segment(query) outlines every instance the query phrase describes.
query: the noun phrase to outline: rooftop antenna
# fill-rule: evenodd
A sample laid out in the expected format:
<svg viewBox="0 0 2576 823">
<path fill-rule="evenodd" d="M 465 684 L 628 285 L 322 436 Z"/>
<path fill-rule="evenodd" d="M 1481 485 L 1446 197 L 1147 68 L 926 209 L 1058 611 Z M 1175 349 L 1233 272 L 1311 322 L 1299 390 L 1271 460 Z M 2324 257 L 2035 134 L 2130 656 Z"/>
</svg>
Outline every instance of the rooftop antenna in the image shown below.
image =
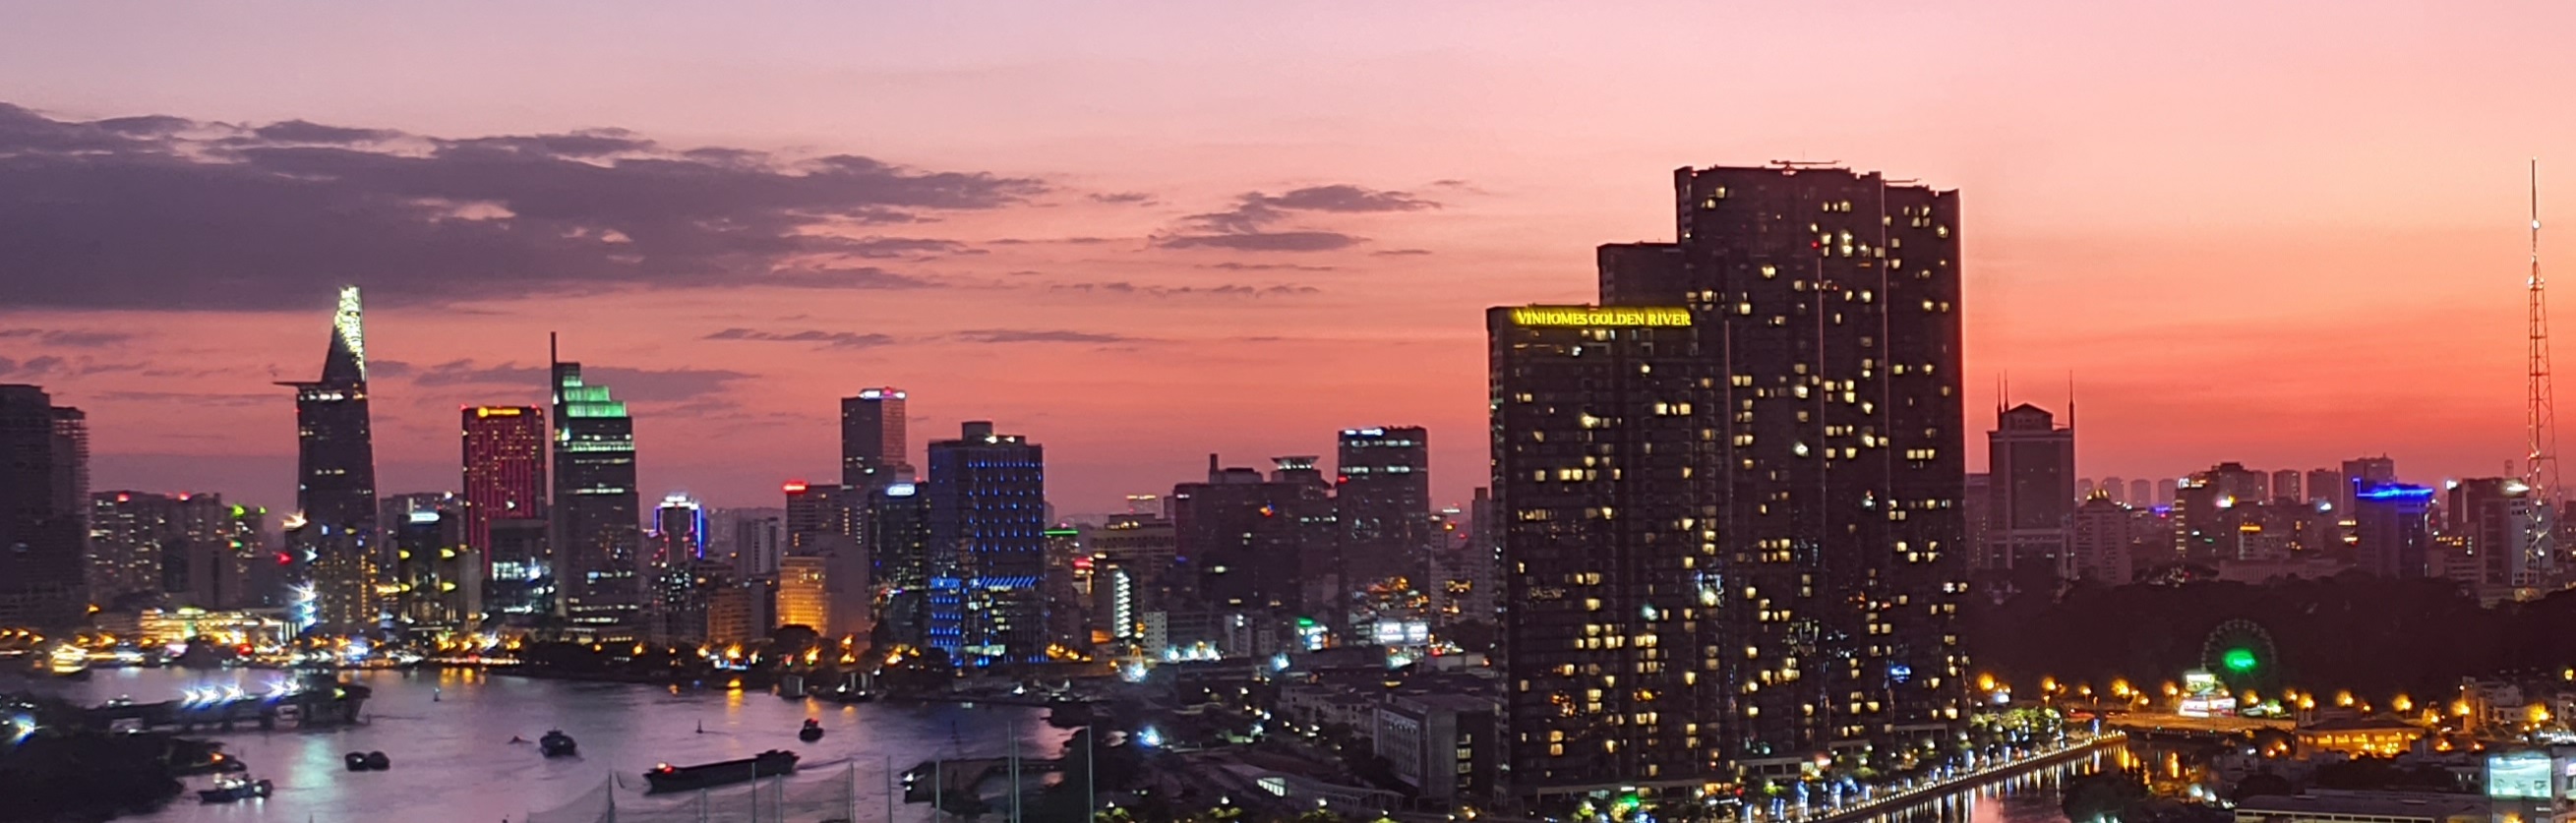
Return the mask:
<svg viewBox="0 0 2576 823">
<path fill-rule="evenodd" d="M 2527 455 L 2522 478 L 2534 499 L 2542 502 L 2540 509 L 2553 515 L 2560 494 L 2554 416 L 2554 404 L 2544 282 L 2540 265 L 2539 244 L 2541 224 L 2537 209 L 2537 157 L 2530 162 L 2530 271 L 2527 282 L 2528 308 Z M 2546 529 L 2533 530 L 2545 536 Z"/>
</svg>

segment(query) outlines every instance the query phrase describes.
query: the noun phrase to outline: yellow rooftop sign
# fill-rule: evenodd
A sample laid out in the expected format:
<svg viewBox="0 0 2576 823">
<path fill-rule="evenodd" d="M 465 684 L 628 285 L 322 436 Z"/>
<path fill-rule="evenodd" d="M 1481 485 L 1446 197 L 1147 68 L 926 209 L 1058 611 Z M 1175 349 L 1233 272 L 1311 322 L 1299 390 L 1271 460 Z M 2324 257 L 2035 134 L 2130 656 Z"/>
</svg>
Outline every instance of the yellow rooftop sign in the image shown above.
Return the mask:
<svg viewBox="0 0 2576 823">
<path fill-rule="evenodd" d="M 1686 327 L 1693 324 L 1689 309 L 1674 307 L 1610 307 L 1578 306 L 1534 306 L 1516 307 L 1511 310 L 1513 323 L 1520 326 L 1645 327 Z"/>
</svg>

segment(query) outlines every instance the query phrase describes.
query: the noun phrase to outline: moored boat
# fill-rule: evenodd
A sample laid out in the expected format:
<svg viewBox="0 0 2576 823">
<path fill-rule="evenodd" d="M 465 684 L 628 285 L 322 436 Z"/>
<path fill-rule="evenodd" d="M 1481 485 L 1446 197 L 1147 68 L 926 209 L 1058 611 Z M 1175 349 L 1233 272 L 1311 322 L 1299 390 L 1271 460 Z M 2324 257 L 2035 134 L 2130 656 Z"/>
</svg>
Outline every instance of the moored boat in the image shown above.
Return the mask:
<svg viewBox="0 0 2576 823">
<path fill-rule="evenodd" d="M 573 738 L 559 729 L 549 731 L 539 741 L 541 753 L 546 757 L 565 757 L 577 755 L 577 743 Z"/>
<path fill-rule="evenodd" d="M 811 743 L 819 740 L 823 737 L 825 732 L 816 719 L 808 718 L 798 732 L 798 736 L 801 741 Z"/>
<path fill-rule="evenodd" d="M 666 763 L 644 773 L 652 792 L 686 791 L 748 781 L 758 778 L 793 774 L 799 755 L 783 750 L 770 750 L 755 757 L 693 766 L 677 767 Z"/>
<path fill-rule="evenodd" d="M 263 779 L 256 780 L 234 777 L 218 778 L 213 787 L 197 790 L 202 803 L 229 803 L 247 799 L 269 797 L 273 788 L 271 781 Z"/>
</svg>

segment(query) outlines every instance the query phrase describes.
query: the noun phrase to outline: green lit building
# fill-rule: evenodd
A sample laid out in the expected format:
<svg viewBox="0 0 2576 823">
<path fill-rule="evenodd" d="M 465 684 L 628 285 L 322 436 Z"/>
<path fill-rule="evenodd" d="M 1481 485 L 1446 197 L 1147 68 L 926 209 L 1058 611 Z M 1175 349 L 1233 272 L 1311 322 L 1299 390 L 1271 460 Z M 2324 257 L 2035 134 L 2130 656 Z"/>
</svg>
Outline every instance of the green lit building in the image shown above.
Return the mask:
<svg viewBox="0 0 2576 823">
<path fill-rule="evenodd" d="M 579 363 L 553 361 L 553 542 L 563 614 L 572 623 L 615 638 L 639 625 L 643 589 L 639 571 L 641 540 L 633 426 L 625 404 L 614 399 L 608 387 L 585 382 Z"/>
</svg>

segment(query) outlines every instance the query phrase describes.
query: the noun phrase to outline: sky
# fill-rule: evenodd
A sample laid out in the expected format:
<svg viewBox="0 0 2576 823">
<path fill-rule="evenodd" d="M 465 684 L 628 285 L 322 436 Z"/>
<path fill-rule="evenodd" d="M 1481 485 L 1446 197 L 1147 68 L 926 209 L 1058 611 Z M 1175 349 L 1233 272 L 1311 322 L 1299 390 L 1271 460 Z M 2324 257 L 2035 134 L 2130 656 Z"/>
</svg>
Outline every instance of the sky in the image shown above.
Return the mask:
<svg viewBox="0 0 2576 823">
<path fill-rule="evenodd" d="M 1234 466 L 1330 450 L 1345 426 L 1428 425 L 1437 498 L 1461 504 L 1486 472 L 1483 307 L 1590 298 L 1596 244 L 1669 239 L 1672 168 L 1827 160 L 1962 192 L 1971 444 L 2002 394 L 2058 409 L 2076 397 L 2081 476 L 2172 477 L 2227 459 L 2274 470 L 2387 453 L 2414 480 L 2497 474 L 2522 455 L 2529 166 L 2541 157 L 2543 222 L 2576 212 L 2576 139 L 2576 61 L 2560 56 L 2576 5 L 2352 1 L 2328 3 L 1304 3 L 866 3 L 12 4 L 0 36 L 0 382 L 36 383 L 92 416 L 93 488 L 213 491 L 271 506 L 292 504 L 294 431 L 289 381 L 318 374 L 337 285 L 364 287 L 381 492 L 456 486 L 458 406 L 542 402 L 546 333 L 635 408 L 644 492 L 687 491 L 715 505 L 776 505 L 780 480 L 836 475 L 838 397 L 886 384 L 910 391 L 915 448 L 978 418 L 1046 445 L 1051 497 L 1061 512 L 1098 512 L 1200 475 L 1212 451 Z"/>
</svg>

